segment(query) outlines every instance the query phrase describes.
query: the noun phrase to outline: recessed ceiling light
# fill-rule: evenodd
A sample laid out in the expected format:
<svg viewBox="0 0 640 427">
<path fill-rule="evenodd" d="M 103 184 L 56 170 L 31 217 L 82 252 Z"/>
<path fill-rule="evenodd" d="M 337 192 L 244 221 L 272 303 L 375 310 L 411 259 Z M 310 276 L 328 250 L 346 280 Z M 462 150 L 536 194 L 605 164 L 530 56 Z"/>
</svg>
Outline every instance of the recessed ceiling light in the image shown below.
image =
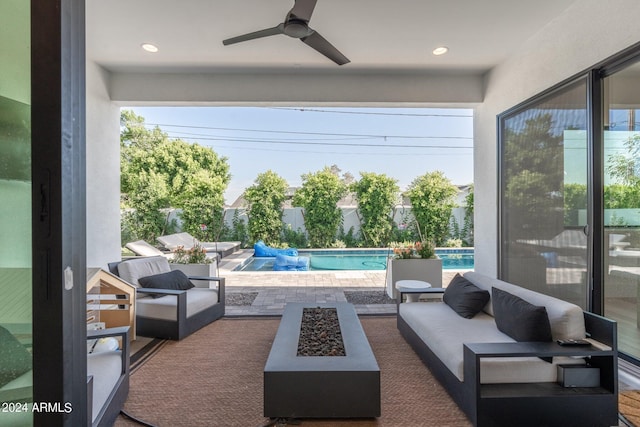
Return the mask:
<svg viewBox="0 0 640 427">
<path fill-rule="evenodd" d="M 449 48 L 445 46 L 442 46 L 435 48 L 432 53 L 437 56 L 442 55 L 448 52 Z"/>
<path fill-rule="evenodd" d="M 155 53 L 159 51 L 158 47 L 152 44 L 148 43 L 144 43 L 141 45 L 142 49 L 143 49 L 148 52 Z"/>
</svg>

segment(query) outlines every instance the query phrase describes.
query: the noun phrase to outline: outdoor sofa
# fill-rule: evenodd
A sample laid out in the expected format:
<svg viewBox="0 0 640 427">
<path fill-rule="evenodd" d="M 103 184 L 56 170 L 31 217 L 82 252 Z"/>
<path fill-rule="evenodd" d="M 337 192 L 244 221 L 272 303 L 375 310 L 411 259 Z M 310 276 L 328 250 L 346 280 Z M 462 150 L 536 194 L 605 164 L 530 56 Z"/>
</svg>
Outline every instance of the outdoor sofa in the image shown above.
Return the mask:
<svg viewBox="0 0 640 427">
<path fill-rule="evenodd" d="M 225 279 L 221 277 L 187 276 L 179 270 L 173 270 L 166 258 L 161 256 L 154 257 L 134 258 L 108 264 L 109 271 L 137 288 L 136 309 L 136 326 L 137 334 L 149 337 L 180 340 L 224 315 L 225 311 Z"/>
<path fill-rule="evenodd" d="M 615 322 L 582 310 L 576 305 L 474 272 L 466 272 L 463 277 L 457 276 L 447 289 L 429 289 L 431 293 L 443 292 L 443 301 L 415 302 L 401 302 L 405 291 L 399 294 L 397 324 L 399 331 L 475 426 L 617 426 L 617 343 Z M 587 372 L 598 375 L 599 386 L 569 387 L 558 384 L 565 372 L 582 374 Z M 582 339 L 589 337 L 596 346 L 560 346 L 555 341 L 559 339 Z M 500 331 L 496 322 L 516 338 Z"/>
</svg>

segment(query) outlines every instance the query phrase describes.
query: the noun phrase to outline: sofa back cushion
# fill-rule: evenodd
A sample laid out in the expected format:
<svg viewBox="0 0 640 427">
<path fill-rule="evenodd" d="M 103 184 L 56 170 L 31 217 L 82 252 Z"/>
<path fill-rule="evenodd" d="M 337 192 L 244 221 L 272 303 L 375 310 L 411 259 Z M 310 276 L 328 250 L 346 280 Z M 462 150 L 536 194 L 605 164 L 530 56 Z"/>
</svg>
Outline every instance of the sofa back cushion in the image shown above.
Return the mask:
<svg viewBox="0 0 640 427">
<path fill-rule="evenodd" d="M 468 319 L 473 318 L 476 314 L 480 312 L 490 299 L 490 295 L 488 291 L 479 288 L 463 277 L 459 274 L 456 274 L 445 290 L 443 297 L 443 301 L 455 311 L 459 315 Z"/>
<path fill-rule="evenodd" d="M 553 340 L 562 339 L 581 339 L 585 338 L 584 314 L 581 308 L 574 304 L 512 284 L 474 272 L 466 272 L 464 277 L 480 288 L 492 292 L 492 288 L 498 288 L 517 296 L 530 303 L 536 306 L 544 306 L 548 316 Z M 490 301 L 483 310 L 488 314 L 494 316 L 494 309 L 492 305 L 493 296 Z"/>
<path fill-rule="evenodd" d="M 167 259 L 163 257 L 159 256 L 155 257 L 136 258 L 124 261 L 118 265 L 118 273 L 119 277 L 136 287 L 140 287 L 139 278 L 170 272 L 171 270 Z"/>
</svg>

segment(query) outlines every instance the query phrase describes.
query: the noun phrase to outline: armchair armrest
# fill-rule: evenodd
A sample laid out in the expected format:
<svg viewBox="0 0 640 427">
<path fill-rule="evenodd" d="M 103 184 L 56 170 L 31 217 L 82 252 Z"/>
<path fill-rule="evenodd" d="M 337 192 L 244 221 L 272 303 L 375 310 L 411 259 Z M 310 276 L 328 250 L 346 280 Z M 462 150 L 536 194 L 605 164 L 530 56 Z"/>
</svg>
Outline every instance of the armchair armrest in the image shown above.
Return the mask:
<svg viewBox="0 0 640 427">
<path fill-rule="evenodd" d="M 129 342 L 129 332 L 130 326 L 122 326 L 120 327 L 116 327 L 99 330 L 93 330 L 87 331 L 87 339 L 97 339 L 101 338 L 121 336 Z"/>
<path fill-rule="evenodd" d="M 130 326 L 123 326 L 121 327 L 116 327 L 99 330 L 93 330 L 87 331 L 87 339 L 96 339 L 112 337 L 121 337 L 120 343 L 121 347 L 122 369 L 121 374 L 126 374 L 127 376 L 129 371 L 130 351 Z"/>
<path fill-rule="evenodd" d="M 173 295 L 174 296 L 178 296 L 178 297 L 183 294 L 186 294 L 186 290 L 163 289 L 157 288 L 138 288 L 136 289 L 137 293 L 158 294 L 168 295 L 169 296 Z"/>
</svg>

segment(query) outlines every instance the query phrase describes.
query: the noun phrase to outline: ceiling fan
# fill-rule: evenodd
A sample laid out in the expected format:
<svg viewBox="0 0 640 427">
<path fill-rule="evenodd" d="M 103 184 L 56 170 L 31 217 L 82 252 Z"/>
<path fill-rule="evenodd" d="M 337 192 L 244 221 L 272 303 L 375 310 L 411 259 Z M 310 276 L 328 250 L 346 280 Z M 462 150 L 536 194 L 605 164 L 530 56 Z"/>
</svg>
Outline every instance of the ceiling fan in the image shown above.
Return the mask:
<svg viewBox="0 0 640 427">
<path fill-rule="evenodd" d="M 306 44 L 333 61 L 340 66 L 351 61 L 347 58 L 322 36 L 317 32 L 309 27 L 308 24 L 316 4 L 317 0 L 295 0 L 294 6 L 286 15 L 284 22 L 274 27 L 223 40 L 223 44 L 228 45 L 264 37 L 282 34 L 299 39 Z"/>
</svg>

